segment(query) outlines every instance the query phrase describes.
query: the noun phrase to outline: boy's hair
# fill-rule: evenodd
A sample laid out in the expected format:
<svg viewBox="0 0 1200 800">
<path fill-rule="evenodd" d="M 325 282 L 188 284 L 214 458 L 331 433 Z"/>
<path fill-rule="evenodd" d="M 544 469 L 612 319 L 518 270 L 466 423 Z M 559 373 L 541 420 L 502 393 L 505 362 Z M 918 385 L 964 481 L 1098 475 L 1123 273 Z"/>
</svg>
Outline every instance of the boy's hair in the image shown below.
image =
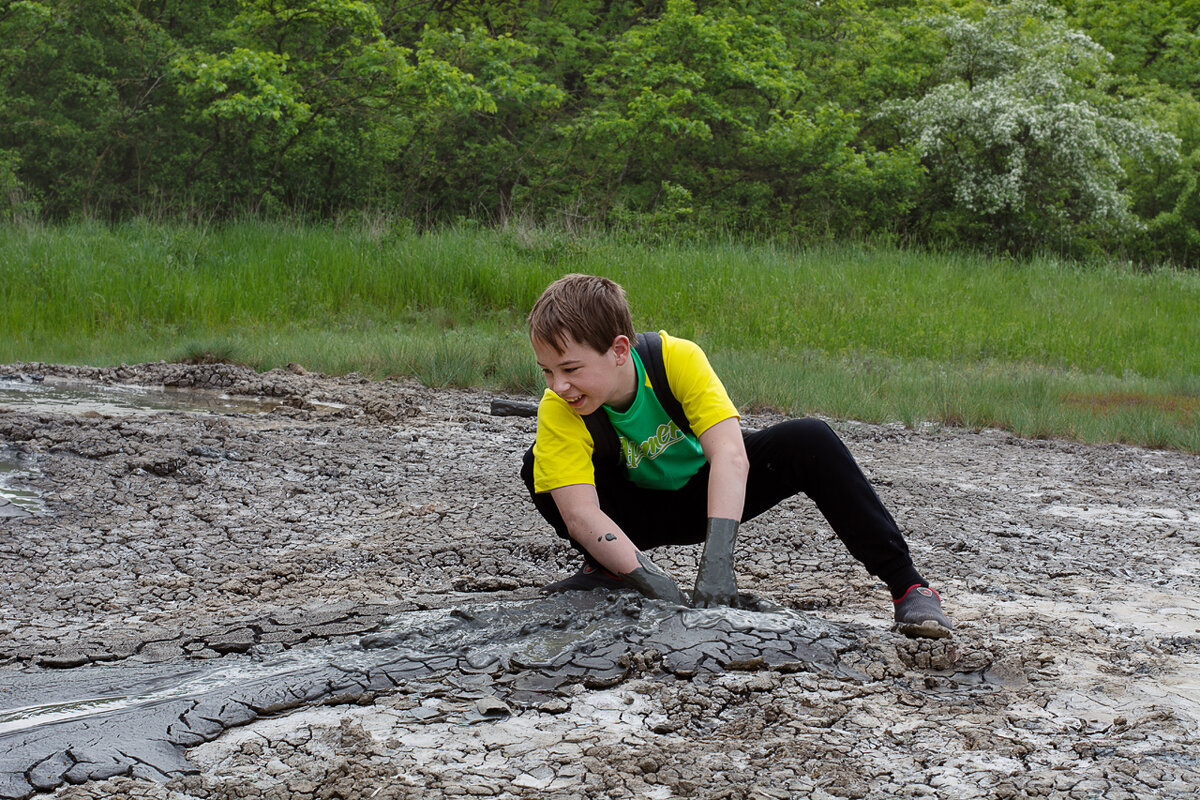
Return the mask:
<svg viewBox="0 0 1200 800">
<path fill-rule="evenodd" d="M 607 352 L 618 335 L 625 335 L 633 342 L 636 336 L 624 290 L 620 285 L 606 278 L 581 274 L 568 274 L 550 284 L 535 303 L 528 316 L 530 336 L 551 345 L 560 354 L 565 350 L 565 335 L 601 353 Z"/>
</svg>

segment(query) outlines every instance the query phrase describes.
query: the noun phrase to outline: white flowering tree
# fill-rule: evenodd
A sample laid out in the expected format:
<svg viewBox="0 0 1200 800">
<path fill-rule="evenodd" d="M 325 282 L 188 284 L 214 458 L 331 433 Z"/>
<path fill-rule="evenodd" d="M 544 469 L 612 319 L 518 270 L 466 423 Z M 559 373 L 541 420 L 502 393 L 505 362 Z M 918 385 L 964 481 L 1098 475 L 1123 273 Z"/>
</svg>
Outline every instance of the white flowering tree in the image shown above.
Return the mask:
<svg viewBox="0 0 1200 800">
<path fill-rule="evenodd" d="M 928 21 L 944 36 L 946 52 L 936 85 L 923 96 L 889 103 L 883 112 L 897 121 L 908 144 L 916 144 L 933 185 L 926 209 L 932 229 L 965 236 L 1001 249 L 1027 249 L 1042 246 L 1071 247 L 1081 241 L 1110 241 L 1138 227 L 1126 189 L 1127 171 L 1153 158 L 1177 158 L 1178 141 L 1141 116 L 1137 106 L 1107 91 L 1109 54 L 1086 35 L 1065 25 L 1060 10 L 1033 0 L 992 5 L 976 18 L 948 14 Z"/>
</svg>

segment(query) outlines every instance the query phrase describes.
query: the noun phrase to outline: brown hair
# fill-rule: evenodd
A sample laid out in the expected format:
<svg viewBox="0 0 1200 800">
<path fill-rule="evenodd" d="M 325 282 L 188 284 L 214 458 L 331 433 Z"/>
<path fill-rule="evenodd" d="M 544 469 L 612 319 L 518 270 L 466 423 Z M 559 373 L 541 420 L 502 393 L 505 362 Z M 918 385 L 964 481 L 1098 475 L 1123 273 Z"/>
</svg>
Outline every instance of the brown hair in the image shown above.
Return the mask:
<svg viewBox="0 0 1200 800">
<path fill-rule="evenodd" d="M 550 284 L 535 303 L 528 316 L 530 336 L 551 345 L 560 355 L 564 349 L 566 335 L 600 353 L 607 352 L 616 336 L 624 334 L 633 342 L 636 336 L 624 290 L 620 285 L 606 278 L 581 274 L 568 274 Z"/>
</svg>

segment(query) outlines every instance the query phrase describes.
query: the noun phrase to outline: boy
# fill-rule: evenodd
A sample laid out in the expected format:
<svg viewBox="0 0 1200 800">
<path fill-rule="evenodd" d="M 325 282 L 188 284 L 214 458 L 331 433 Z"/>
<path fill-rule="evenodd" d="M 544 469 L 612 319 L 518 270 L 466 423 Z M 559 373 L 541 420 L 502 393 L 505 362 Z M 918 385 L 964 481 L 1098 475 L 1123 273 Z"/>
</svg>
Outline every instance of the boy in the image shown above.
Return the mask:
<svg viewBox="0 0 1200 800">
<path fill-rule="evenodd" d="M 812 498 L 853 556 L 887 584 L 892 595 L 897 629 L 909 636 L 947 637 L 952 629 L 937 595 L 915 568 L 902 535 L 843 443 L 826 423 L 811 419 L 791 420 L 762 431 L 742 434 L 738 412 L 697 344 L 661 333 L 637 337 L 622 287 L 605 278 L 572 273 L 546 288 L 529 315 L 531 343 L 548 387 L 539 405 L 536 441 L 524 459 L 522 475 L 536 507 L 557 532 L 584 552 L 585 564 L 578 574 L 544 588 L 549 592 L 629 586 L 653 598 L 685 603 L 677 583 L 644 552 L 663 545 L 705 542 L 692 600 L 699 606 L 727 605 L 737 598 L 732 553 L 739 525 L 800 491 Z M 615 446 L 604 445 L 615 431 Z"/>
</svg>

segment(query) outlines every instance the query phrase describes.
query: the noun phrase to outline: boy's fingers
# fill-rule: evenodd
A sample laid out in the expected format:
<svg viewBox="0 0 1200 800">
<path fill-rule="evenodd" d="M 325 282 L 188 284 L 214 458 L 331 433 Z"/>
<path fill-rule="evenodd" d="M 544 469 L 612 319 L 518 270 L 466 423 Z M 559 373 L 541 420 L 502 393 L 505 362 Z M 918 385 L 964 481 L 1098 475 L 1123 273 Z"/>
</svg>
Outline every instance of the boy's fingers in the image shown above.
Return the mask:
<svg viewBox="0 0 1200 800">
<path fill-rule="evenodd" d="M 694 604 L 703 607 L 732 604 L 737 594 L 737 587 L 733 569 L 733 553 L 739 523 L 733 519 L 710 518 L 693 597 Z"/>
<path fill-rule="evenodd" d="M 737 588 L 735 579 L 731 571 L 715 574 L 710 570 L 701 572 L 697 580 L 696 587 L 693 594 L 693 604 L 698 607 L 712 607 L 732 604 L 737 595 Z"/>
<path fill-rule="evenodd" d="M 636 570 L 620 575 L 643 594 L 649 597 L 683 605 L 684 601 L 682 594 L 674 580 L 643 553 L 637 552 L 637 560 L 640 565 Z"/>
</svg>

